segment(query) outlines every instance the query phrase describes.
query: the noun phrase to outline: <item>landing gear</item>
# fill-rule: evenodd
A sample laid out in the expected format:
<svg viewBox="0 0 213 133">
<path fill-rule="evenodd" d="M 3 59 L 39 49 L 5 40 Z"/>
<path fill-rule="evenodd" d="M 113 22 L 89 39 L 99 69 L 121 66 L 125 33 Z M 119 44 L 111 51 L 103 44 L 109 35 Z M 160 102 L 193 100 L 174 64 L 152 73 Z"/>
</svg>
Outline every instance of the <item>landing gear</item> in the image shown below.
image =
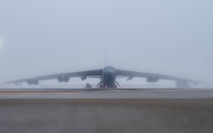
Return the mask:
<svg viewBox="0 0 213 133">
<path fill-rule="evenodd" d="M 98 83 L 96 88 L 106 88 L 106 84 L 105 86 L 102 81 Z"/>
<path fill-rule="evenodd" d="M 115 86 L 115 88 L 120 88 L 120 85 L 116 80 L 114 84 Z"/>
<path fill-rule="evenodd" d="M 87 82 L 85 88 L 89 89 L 92 88 L 92 85 L 88 83 Z"/>
<path fill-rule="evenodd" d="M 98 83 L 97 88 L 119 88 L 120 86 L 118 82 L 116 81 L 113 83 L 104 84 L 102 81 Z"/>
</svg>

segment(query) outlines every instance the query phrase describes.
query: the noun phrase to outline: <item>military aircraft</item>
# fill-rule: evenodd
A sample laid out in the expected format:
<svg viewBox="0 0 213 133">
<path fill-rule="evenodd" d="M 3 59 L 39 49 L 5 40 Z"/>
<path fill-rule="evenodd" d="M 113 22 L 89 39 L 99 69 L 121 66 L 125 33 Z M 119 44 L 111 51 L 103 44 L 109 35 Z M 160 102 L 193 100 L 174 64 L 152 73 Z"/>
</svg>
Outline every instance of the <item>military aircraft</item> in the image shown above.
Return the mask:
<svg viewBox="0 0 213 133">
<path fill-rule="evenodd" d="M 41 76 L 23 79 L 6 82 L 7 84 L 11 84 L 12 83 L 17 85 L 22 83 L 25 82 L 29 84 L 30 85 L 38 85 L 40 80 L 47 80 L 56 79 L 60 82 L 69 82 L 70 78 L 75 77 L 80 77 L 82 81 L 88 78 L 100 78 L 100 82 L 97 84 L 97 88 L 117 88 L 120 86 L 118 82 L 117 83 L 116 78 L 121 77 L 126 77 L 128 81 L 129 80 L 134 79 L 132 78 L 137 77 L 146 78 L 147 83 L 148 82 L 155 83 L 159 81 L 160 80 L 171 80 L 175 81 L 177 88 L 189 88 L 191 83 L 197 84 L 200 83 L 199 81 L 181 78 L 178 77 L 165 75 L 152 73 L 139 72 L 131 71 L 116 69 L 115 68 L 111 66 L 108 66 L 102 69 L 91 70 L 75 72 L 62 73 L 50 75 Z M 91 87 L 88 83 L 87 86 L 89 86 Z"/>
</svg>

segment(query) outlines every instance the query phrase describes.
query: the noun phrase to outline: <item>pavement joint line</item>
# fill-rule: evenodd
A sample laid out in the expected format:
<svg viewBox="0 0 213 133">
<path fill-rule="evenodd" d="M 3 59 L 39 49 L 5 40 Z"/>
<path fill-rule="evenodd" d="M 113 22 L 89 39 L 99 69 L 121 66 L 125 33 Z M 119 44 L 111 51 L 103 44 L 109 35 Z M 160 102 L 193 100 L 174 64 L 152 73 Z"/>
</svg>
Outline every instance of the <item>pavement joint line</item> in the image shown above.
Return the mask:
<svg viewBox="0 0 213 133">
<path fill-rule="evenodd" d="M 11 94 L 15 94 L 13 95 L 20 94 L 79 94 L 79 92 L 0 92 L 0 95 Z"/>
</svg>

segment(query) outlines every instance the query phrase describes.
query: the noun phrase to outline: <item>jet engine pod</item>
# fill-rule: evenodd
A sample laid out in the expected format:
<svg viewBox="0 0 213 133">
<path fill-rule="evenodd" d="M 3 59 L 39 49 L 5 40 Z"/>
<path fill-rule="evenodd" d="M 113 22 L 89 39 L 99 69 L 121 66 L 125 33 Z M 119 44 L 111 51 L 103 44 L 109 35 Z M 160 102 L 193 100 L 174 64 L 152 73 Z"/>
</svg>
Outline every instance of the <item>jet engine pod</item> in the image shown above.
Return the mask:
<svg viewBox="0 0 213 133">
<path fill-rule="evenodd" d="M 60 82 L 69 82 L 69 76 L 65 75 L 61 75 L 63 76 L 58 76 L 57 80 Z"/>
<path fill-rule="evenodd" d="M 151 75 L 149 76 L 148 76 L 146 80 L 148 81 L 146 82 L 158 82 L 159 78 L 159 77 L 155 75 Z"/>
<path fill-rule="evenodd" d="M 39 80 L 35 79 L 32 80 L 32 81 L 34 85 L 38 85 L 39 84 Z"/>
<path fill-rule="evenodd" d="M 65 82 L 69 82 L 69 76 L 65 75 L 64 74 L 63 81 Z"/>
<path fill-rule="evenodd" d="M 58 76 L 57 79 L 59 82 L 63 82 L 63 76 Z"/>
<path fill-rule="evenodd" d="M 39 84 L 39 80 L 35 79 L 31 79 L 27 80 L 27 83 L 30 85 L 38 85 Z"/>
<path fill-rule="evenodd" d="M 28 85 L 32 85 L 33 84 L 31 79 L 27 80 Z"/>
<path fill-rule="evenodd" d="M 87 77 L 86 76 L 82 76 L 81 79 L 82 81 L 87 79 Z"/>
</svg>

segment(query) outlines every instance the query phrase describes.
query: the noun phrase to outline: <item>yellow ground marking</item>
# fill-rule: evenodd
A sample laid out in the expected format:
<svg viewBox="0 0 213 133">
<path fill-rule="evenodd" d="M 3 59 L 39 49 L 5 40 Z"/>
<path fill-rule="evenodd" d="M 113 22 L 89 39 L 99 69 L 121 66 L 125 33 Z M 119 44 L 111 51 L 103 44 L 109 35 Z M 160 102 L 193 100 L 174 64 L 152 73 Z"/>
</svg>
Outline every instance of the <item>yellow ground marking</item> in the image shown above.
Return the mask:
<svg viewBox="0 0 213 133">
<path fill-rule="evenodd" d="M 3 95 L 6 94 L 79 94 L 79 92 L 0 92 L 0 96 L 2 93 Z"/>
</svg>

